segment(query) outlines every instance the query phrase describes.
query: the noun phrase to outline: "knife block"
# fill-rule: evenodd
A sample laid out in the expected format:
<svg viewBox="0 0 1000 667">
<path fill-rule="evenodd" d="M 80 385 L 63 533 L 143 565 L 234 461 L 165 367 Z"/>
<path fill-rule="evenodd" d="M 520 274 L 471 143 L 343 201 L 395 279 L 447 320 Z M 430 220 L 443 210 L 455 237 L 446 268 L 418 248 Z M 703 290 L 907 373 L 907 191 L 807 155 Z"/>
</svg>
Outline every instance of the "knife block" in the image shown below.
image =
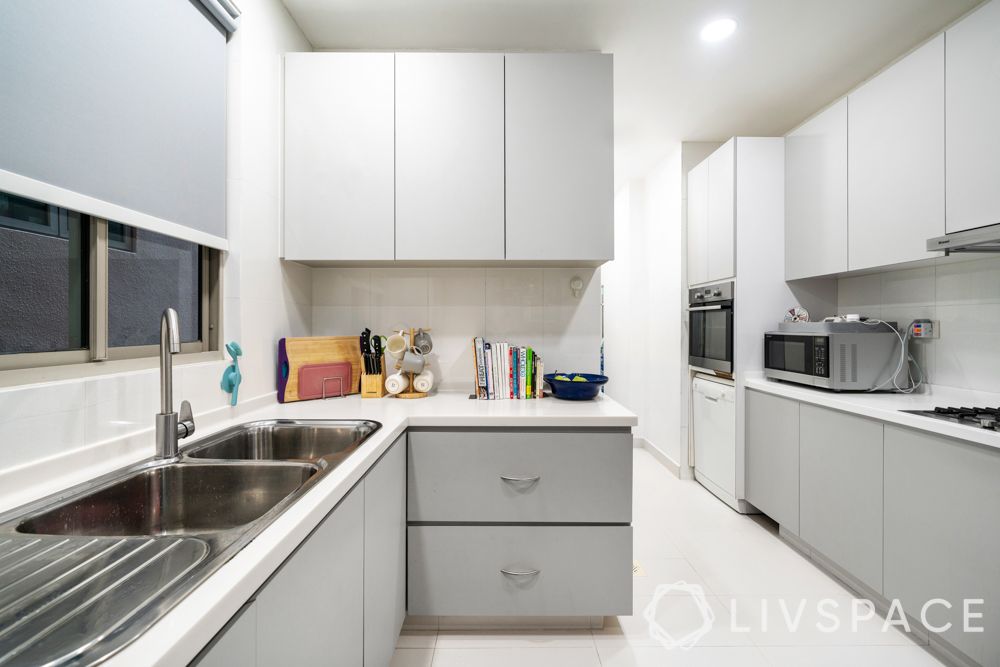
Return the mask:
<svg viewBox="0 0 1000 667">
<path fill-rule="evenodd" d="M 385 387 L 386 374 L 384 366 L 380 374 L 363 374 L 361 377 L 361 385 L 360 392 L 362 398 L 383 398 L 387 393 Z"/>
</svg>

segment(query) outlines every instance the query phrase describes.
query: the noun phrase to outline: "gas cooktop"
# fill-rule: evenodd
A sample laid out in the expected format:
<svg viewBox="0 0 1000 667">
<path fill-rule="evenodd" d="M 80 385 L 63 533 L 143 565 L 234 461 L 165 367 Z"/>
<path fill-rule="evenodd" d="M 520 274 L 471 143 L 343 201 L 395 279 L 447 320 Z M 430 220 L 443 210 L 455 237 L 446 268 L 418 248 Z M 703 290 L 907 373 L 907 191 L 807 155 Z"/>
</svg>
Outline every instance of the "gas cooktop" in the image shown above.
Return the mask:
<svg viewBox="0 0 1000 667">
<path fill-rule="evenodd" d="M 1000 431 L 1000 408 L 962 407 L 936 407 L 932 410 L 903 410 L 903 412 L 920 415 L 984 429 Z"/>
</svg>

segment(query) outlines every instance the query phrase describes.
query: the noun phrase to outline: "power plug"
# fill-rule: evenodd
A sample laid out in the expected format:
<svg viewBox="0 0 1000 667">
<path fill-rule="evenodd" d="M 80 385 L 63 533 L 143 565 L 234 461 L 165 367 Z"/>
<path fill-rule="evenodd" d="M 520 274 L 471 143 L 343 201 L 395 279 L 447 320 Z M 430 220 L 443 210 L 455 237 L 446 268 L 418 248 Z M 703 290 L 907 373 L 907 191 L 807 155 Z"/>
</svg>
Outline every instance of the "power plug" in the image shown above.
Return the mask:
<svg viewBox="0 0 1000 667">
<path fill-rule="evenodd" d="M 928 319 L 917 319 L 911 325 L 912 329 L 911 334 L 913 339 L 934 339 L 939 338 L 940 322 Z"/>
</svg>

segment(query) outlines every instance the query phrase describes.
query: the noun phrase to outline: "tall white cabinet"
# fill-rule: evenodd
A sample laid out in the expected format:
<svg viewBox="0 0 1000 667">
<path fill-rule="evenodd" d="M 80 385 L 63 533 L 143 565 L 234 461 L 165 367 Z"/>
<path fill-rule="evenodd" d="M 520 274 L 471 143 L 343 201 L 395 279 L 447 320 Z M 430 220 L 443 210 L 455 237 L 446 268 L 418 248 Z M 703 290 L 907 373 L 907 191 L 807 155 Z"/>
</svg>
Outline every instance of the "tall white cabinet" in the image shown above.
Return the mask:
<svg viewBox="0 0 1000 667">
<path fill-rule="evenodd" d="M 715 281 L 735 276 L 735 155 L 737 139 L 733 138 L 726 142 L 708 158 L 709 182 L 708 217 L 708 280 Z"/>
<path fill-rule="evenodd" d="M 284 58 L 284 167 L 283 178 L 284 258 L 295 260 L 390 260 L 394 258 L 394 55 L 390 53 L 289 53 Z"/>
<path fill-rule="evenodd" d="M 687 181 L 687 268 L 688 284 L 695 285 L 708 282 L 708 225 L 709 175 L 708 159 L 697 165 L 689 171 Z"/>
<path fill-rule="evenodd" d="M 785 136 L 785 278 L 789 280 L 835 273 L 848 270 L 848 100 L 843 98 Z"/>
<path fill-rule="evenodd" d="M 992 0 L 946 31 L 947 60 L 945 81 L 947 186 L 946 191 L 947 233 L 1000 223 L 1000 130 L 1000 0 Z"/>
<path fill-rule="evenodd" d="M 395 258 L 401 260 L 491 260 L 504 259 L 504 54 L 486 53 L 400 53 L 396 55 L 396 153 L 395 176 L 396 215 Z"/>
<path fill-rule="evenodd" d="M 613 124 L 612 57 L 606 54 L 526 53 L 506 55 L 506 258 L 514 260 L 610 260 L 613 255 L 613 191 Z"/>
<path fill-rule="evenodd" d="M 688 212 L 688 284 L 695 285 L 724 280 L 735 276 L 735 170 L 737 138 L 732 138 L 689 172 L 687 188 Z"/>
<path fill-rule="evenodd" d="M 848 269 L 855 270 L 928 258 L 926 239 L 945 234 L 945 36 L 939 35 L 849 95 L 848 100 Z"/>
</svg>

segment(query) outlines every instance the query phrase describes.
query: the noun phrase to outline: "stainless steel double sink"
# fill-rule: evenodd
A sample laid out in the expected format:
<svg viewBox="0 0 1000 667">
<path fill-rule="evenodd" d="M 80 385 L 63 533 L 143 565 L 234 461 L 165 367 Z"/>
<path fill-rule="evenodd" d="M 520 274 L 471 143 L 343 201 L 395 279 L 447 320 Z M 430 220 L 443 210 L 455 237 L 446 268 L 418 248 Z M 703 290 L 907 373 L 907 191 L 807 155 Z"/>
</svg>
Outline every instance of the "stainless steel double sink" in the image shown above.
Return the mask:
<svg viewBox="0 0 1000 667">
<path fill-rule="evenodd" d="M 267 420 L 238 425 L 185 448 L 176 460 L 150 459 L 0 516 L 0 664 L 93 664 L 107 658 L 143 632 L 190 591 L 247 544 L 292 503 L 362 445 L 382 425 L 366 420 Z"/>
</svg>

